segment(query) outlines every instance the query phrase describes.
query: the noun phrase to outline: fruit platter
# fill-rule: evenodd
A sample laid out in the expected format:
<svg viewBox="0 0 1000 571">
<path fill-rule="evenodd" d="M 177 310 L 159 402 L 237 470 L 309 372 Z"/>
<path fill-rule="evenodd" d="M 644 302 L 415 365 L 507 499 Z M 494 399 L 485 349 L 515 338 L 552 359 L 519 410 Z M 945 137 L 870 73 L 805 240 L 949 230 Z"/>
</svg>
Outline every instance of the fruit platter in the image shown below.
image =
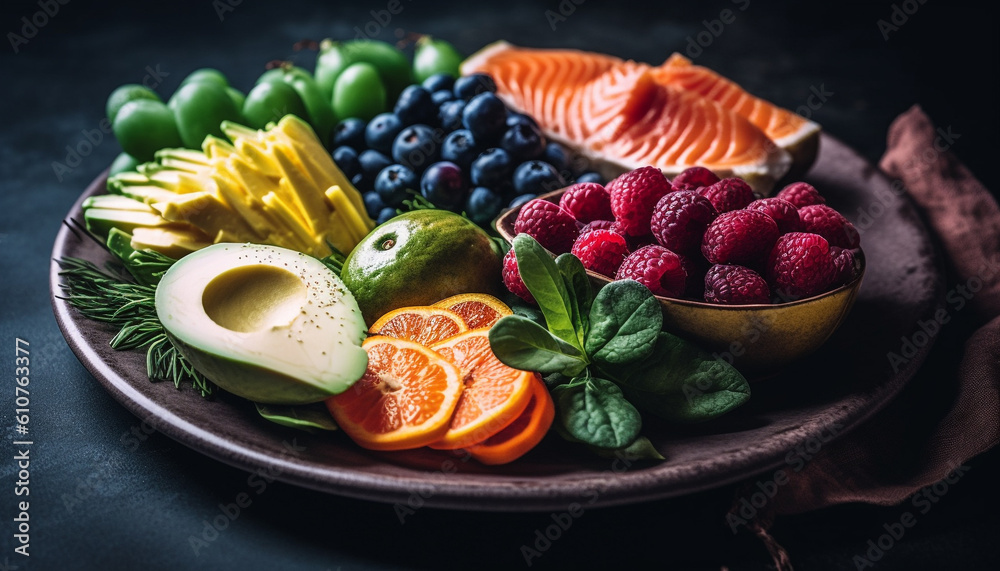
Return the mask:
<svg viewBox="0 0 1000 571">
<path fill-rule="evenodd" d="M 537 49 L 496 42 L 465 58 L 445 40 L 423 36 L 405 49 L 374 40 L 322 41 L 314 72 L 277 61 L 245 95 L 218 70 L 193 70 L 167 101 L 143 86 L 121 86 L 108 99 L 107 114 L 124 152 L 78 199 L 55 243 L 51 278 L 54 312 L 70 347 L 99 382 L 146 425 L 223 462 L 317 490 L 409 506 L 504 510 L 550 509 L 583 499 L 591 505 L 612 505 L 680 495 L 737 481 L 781 464 L 809 441 L 827 442 L 867 419 L 895 396 L 919 367 L 927 347 L 897 361 L 885 358 L 921 317 L 934 313 L 940 281 L 927 234 L 907 201 L 882 202 L 877 225 L 859 219 L 878 197 L 897 197 L 889 180 L 818 125 L 748 93 L 730 80 L 675 53 L 658 66 L 580 50 Z M 869 341 L 874 328 L 885 345 Z"/>
</svg>

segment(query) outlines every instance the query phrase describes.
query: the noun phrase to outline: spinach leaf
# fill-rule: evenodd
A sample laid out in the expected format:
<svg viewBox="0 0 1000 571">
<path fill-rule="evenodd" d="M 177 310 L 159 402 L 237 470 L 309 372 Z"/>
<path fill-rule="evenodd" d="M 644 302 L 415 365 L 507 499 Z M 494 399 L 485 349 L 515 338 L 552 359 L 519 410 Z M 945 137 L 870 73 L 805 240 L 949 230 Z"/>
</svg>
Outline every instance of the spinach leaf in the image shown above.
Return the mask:
<svg viewBox="0 0 1000 571">
<path fill-rule="evenodd" d="M 514 315 L 520 316 L 534 322 L 542 327 L 546 327 L 544 316 L 541 313 L 536 307 L 528 305 L 517 297 L 518 302 L 510 302 L 504 300 L 506 304 L 510 307 Z"/>
<path fill-rule="evenodd" d="M 600 364 L 617 365 L 643 360 L 652 352 L 662 325 L 661 307 L 648 288 L 633 280 L 620 280 L 605 285 L 597 295 L 590 310 L 589 320 L 590 326 L 585 345 L 585 350 L 592 360 Z"/>
<path fill-rule="evenodd" d="M 305 405 L 273 405 L 254 403 L 258 412 L 263 418 L 280 425 L 312 432 L 316 430 L 334 431 L 339 429 L 324 403 L 317 403 Z"/>
<path fill-rule="evenodd" d="M 552 392 L 556 402 L 560 423 L 572 437 L 582 442 L 599 448 L 614 449 L 626 447 L 637 438 L 641 427 L 641 418 L 639 412 L 625 399 L 620 388 L 612 382 L 605 379 L 591 377 L 556 387 Z"/>
<path fill-rule="evenodd" d="M 583 353 L 583 348 L 573 320 L 574 308 L 560 271 L 547 251 L 533 238 L 526 234 L 518 234 L 513 242 L 519 273 L 525 285 L 538 304 L 550 332 Z"/>
<path fill-rule="evenodd" d="M 591 305 L 593 301 L 593 294 L 589 278 L 581 261 L 575 256 L 571 254 L 561 254 L 555 258 L 555 263 L 561 274 L 567 291 L 569 304 L 572 311 L 572 318 L 577 334 L 579 346 L 583 347 L 589 325 L 589 314 Z"/>
<path fill-rule="evenodd" d="M 633 401 L 648 411 L 671 421 L 684 422 L 694 422 L 712 419 L 733 410 L 747 401 L 750 396 L 750 388 L 744 376 L 727 362 L 678 337 L 666 332 L 660 332 L 652 357 L 645 361 L 619 371 L 615 378 Z"/>
<path fill-rule="evenodd" d="M 507 365 L 518 369 L 536 371 L 543 374 L 562 373 L 572 376 L 581 373 L 588 363 L 585 356 L 574 347 L 551 333 L 543 327 L 525 317 L 510 315 L 502 318 L 488 331 L 491 349 L 500 361 Z"/>
</svg>

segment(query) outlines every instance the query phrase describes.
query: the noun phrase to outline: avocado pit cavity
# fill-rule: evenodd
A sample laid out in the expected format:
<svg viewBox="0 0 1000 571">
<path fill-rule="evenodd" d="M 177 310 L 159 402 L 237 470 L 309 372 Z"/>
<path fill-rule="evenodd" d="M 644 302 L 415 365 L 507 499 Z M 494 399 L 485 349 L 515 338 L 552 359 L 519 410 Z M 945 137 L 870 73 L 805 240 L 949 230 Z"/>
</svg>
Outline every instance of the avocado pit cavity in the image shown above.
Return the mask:
<svg viewBox="0 0 1000 571">
<path fill-rule="evenodd" d="M 301 310 L 307 299 L 307 289 L 300 277 L 284 269 L 272 266 L 260 265 L 238 267 L 221 273 L 205 286 L 202 303 L 208 317 L 220 326 L 233 331 L 245 333 L 289 326 Z"/>
</svg>

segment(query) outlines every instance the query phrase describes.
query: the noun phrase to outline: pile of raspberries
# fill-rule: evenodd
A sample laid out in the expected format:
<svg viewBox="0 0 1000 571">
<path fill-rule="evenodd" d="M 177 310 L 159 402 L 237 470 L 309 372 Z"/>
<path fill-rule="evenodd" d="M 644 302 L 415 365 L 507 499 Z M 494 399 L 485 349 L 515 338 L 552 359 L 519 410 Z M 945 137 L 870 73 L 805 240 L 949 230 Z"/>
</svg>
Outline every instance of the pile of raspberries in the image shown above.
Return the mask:
<svg viewBox="0 0 1000 571">
<path fill-rule="evenodd" d="M 771 198 L 756 198 L 750 186 L 740 178 L 721 179 L 704 167 L 690 167 L 671 181 L 656 167 L 642 167 L 616 177 L 604 187 L 595 183 L 580 183 L 569 186 L 557 203 L 538 198 L 525 203 L 515 220 L 514 232 L 529 234 L 553 254 L 572 252 L 587 269 L 613 279 L 633 279 L 645 285 L 656 295 L 725 304 L 758 304 L 781 303 L 819 294 L 854 280 L 860 266 L 859 233 L 850 221 L 828 205 L 814 186 L 804 182 L 791 183 Z M 526 301 L 534 302 L 519 276 L 513 250 L 504 259 L 503 280 L 508 289 Z"/>
</svg>

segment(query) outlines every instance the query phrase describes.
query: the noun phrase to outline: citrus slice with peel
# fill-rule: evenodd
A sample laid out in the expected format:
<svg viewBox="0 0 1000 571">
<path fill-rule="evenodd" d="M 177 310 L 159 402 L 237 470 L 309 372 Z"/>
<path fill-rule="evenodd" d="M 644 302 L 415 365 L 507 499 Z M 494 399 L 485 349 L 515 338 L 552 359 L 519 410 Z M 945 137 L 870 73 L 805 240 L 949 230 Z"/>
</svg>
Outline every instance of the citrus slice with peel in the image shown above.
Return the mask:
<svg viewBox="0 0 1000 571">
<path fill-rule="evenodd" d="M 487 294 L 475 293 L 467 293 L 450 297 L 435 303 L 433 307 L 441 307 L 449 309 L 460 315 L 469 329 L 473 329 L 493 326 L 501 317 L 513 314 L 509 307 L 496 297 Z"/>
<path fill-rule="evenodd" d="M 372 336 L 365 340 L 362 346 L 368 354 L 368 366 L 363 376 L 347 391 L 329 398 L 325 402 L 340 428 L 360 446 L 374 450 L 399 450 L 421 447 L 438 441 L 449 431 L 452 417 L 463 389 L 463 371 L 448 359 L 427 347 L 411 341 L 384 336 Z"/>
<path fill-rule="evenodd" d="M 514 421 L 499 432 L 481 442 L 467 447 L 467 451 L 477 460 L 483 464 L 492 465 L 506 464 L 519 458 L 536 446 L 543 438 L 551 426 L 555 413 L 553 401 L 546 387 L 536 373 L 532 383 L 532 395 L 526 408 Z"/>
<path fill-rule="evenodd" d="M 533 372 L 514 369 L 500 362 L 491 349 L 488 338 L 489 328 L 481 328 L 468 331 L 436 344 L 432 345 L 432 349 L 459 367 L 463 374 L 464 387 L 448 429 L 441 439 L 429 446 L 438 449 L 458 449 L 480 442 L 500 431 L 516 419 L 526 408 L 532 396 Z"/>
<path fill-rule="evenodd" d="M 461 315 L 447 308 L 428 306 L 414 306 L 401 308 L 390 311 L 378 319 L 369 329 L 369 333 L 373 335 L 381 335 L 413 341 L 428 346 L 468 330 L 464 320 Z"/>
</svg>

